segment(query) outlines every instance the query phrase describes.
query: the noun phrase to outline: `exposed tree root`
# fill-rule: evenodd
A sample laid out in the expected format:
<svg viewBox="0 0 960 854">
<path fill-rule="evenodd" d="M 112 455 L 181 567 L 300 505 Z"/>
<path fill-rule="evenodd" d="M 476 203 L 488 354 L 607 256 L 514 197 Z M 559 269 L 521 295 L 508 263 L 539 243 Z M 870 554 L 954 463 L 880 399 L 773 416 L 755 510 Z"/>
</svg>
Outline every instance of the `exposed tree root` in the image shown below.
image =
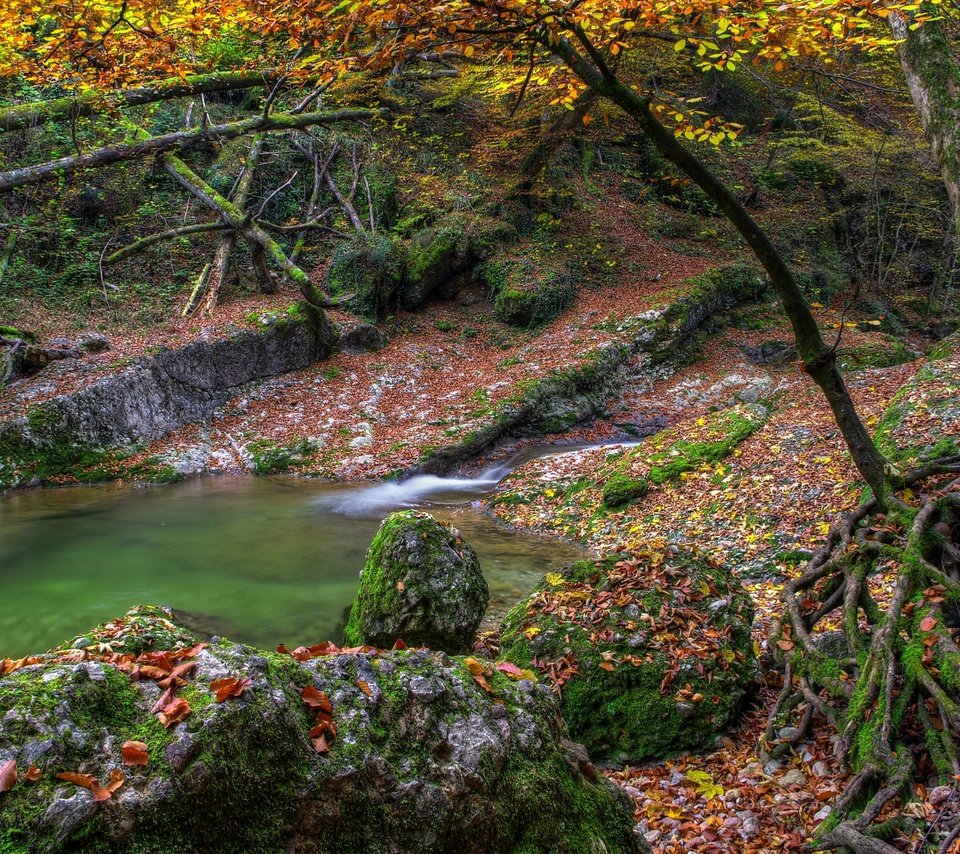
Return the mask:
<svg viewBox="0 0 960 854">
<path fill-rule="evenodd" d="M 897 830 L 910 830 L 923 811 L 906 808 L 913 783 L 943 784 L 960 771 L 960 648 L 956 639 L 960 622 L 960 455 L 931 461 L 904 478 L 905 490 L 889 498 L 884 511 L 870 498 L 831 529 L 824 546 L 815 553 L 799 577 L 790 581 L 783 590 L 784 613 L 772 632 L 772 642 L 785 674 L 784 686 L 769 717 L 765 738 L 773 755 L 783 754 L 805 739 L 819 718 L 837 730 L 836 753 L 859 772 L 836 802 L 816 847 L 873 854 L 900 851 L 890 842 Z M 934 847 L 960 834 L 960 827 L 947 822 L 934 828 Z M 797 728 L 781 739 L 777 734 L 787 725 Z"/>
</svg>

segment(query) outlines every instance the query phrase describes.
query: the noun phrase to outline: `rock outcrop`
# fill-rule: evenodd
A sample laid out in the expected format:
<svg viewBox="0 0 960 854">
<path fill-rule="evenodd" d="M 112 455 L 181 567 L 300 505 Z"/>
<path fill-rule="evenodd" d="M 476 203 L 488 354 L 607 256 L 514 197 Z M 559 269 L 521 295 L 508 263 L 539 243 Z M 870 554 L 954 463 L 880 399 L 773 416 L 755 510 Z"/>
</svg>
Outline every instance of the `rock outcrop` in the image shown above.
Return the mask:
<svg viewBox="0 0 960 854">
<path fill-rule="evenodd" d="M 18 663 L 0 662 L 0 763 L 7 789 L 12 761 L 18 778 L 0 797 L 0 846 L 4 851 L 159 852 L 179 851 L 412 852 L 634 852 L 650 850 L 633 832 L 633 808 L 625 794 L 598 775 L 576 746 L 566 742 L 549 689 L 524 679 L 514 680 L 486 663 L 424 650 L 381 652 L 371 649 L 342 651 L 328 644 L 286 653 L 270 653 L 216 638 L 202 648 L 160 608 L 141 608 L 78 639 L 86 649 L 63 649 Z"/>
<path fill-rule="evenodd" d="M 247 383 L 305 367 L 331 353 L 337 337 L 325 317 L 297 308 L 265 319 L 261 330 L 247 330 L 211 343 L 201 341 L 139 358 L 124 370 L 78 390 L 46 401 L 32 408 L 26 416 L 0 424 L 0 489 L 40 482 L 67 469 L 92 451 L 148 443 L 185 424 L 207 419 Z"/>
<path fill-rule="evenodd" d="M 449 652 L 464 652 L 470 648 L 489 601 L 489 591 L 474 548 L 466 543 L 455 528 L 438 522 L 426 512 L 402 511 L 387 516 L 369 548 L 358 591 L 345 632 L 347 644 L 391 647 L 399 638 L 409 645 L 424 645 Z"/>
<path fill-rule="evenodd" d="M 599 562 L 581 561 L 545 578 L 534 593 L 509 613 L 503 624 L 501 655 L 520 667 L 537 669 L 561 689 L 561 712 L 573 738 L 583 742 L 592 756 L 622 761 L 665 757 L 682 751 L 708 746 L 732 722 L 757 674 L 750 630 L 754 610 L 748 596 L 731 572 L 696 558 L 649 552 L 632 556 L 624 553 Z"/>
</svg>

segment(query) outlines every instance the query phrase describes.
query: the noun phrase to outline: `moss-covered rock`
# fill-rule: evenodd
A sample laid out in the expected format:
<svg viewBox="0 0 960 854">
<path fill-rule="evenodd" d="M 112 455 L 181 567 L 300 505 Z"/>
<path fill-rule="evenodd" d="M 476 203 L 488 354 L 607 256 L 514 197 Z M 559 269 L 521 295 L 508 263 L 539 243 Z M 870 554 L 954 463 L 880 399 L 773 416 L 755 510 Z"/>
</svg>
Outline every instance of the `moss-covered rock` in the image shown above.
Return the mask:
<svg viewBox="0 0 960 854">
<path fill-rule="evenodd" d="M 660 486 L 705 465 L 716 464 L 730 455 L 740 443 L 764 426 L 770 414 L 767 408 L 759 404 L 740 404 L 730 408 L 711 413 L 683 432 L 676 427 L 665 430 L 612 461 L 600 474 L 604 482 L 602 490 L 602 505 L 608 509 L 618 509 L 646 495 L 651 486 Z"/>
<path fill-rule="evenodd" d="M 379 320 L 385 315 L 401 284 L 404 273 L 404 259 L 401 247 L 385 235 L 361 235 L 338 245 L 334 251 L 326 278 L 327 290 L 334 295 L 353 295 L 347 304 L 353 312 L 371 320 Z"/>
<path fill-rule="evenodd" d="M 530 327 L 545 324 L 558 316 L 572 304 L 575 292 L 573 279 L 565 264 L 558 268 L 556 261 L 527 253 L 518 255 L 500 255 L 482 264 L 482 273 L 489 287 L 497 317 L 505 323 L 522 327 Z"/>
<path fill-rule="evenodd" d="M 447 215 L 434 225 L 415 234 L 408 243 L 406 277 L 401 289 L 401 301 L 405 309 L 414 310 L 422 306 L 431 295 L 447 282 L 470 270 L 504 244 L 516 239 L 516 234 L 510 225 L 494 218 L 460 213 Z"/>
<path fill-rule="evenodd" d="M 438 522 L 429 513 L 402 511 L 390 515 L 384 521 L 370 547 L 345 633 L 347 643 L 353 645 L 368 644 L 389 648 L 398 638 L 409 644 L 421 644 L 451 652 L 465 651 L 471 646 L 489 600 L 489 592 L 475 550 L 463 540 L 456 529 Z"/>
<path fill-rule="evenodd" d="M 875 333 L 867 338 L 839 348 L 838 353 L 840 367 L 847 372 L 869 368 L 884 368 L 902 364 L 917 357 L 904 343 L 894 336 L 880 333 Z"/>
<path fill-rule="evenodd" d="M 691 556 L 668 557 L 657 551 L 632 556 L 624 554 L 597 562 L 581 561 L 545 578 L 531 596 L 508 613 L 502 628 L 502 656 L 520 667 L 531 667 L 550 677 L 561 690 L 561 711 L 573 737 L 584 743 L 593 756 L 616 760 L 657 758 L 710 745 L 734 719 L 754 679 L 756 664 L 750 633 L 753 611 L 749 597 L 729 570 Z"/>
<path fill-rule="evenodd" d="M 163 690 L 147 668 L 132 680 L 133 655 L 101 651 L 100 644 L 124 645 L 125 619 L 91 632 L 87 649 L 54 652 L 0 678 L 0 764 L 14 759 L 19 779 L 0 799 L 0 847 L 1 851 L 154 852 L 390 852 L 634 852 L 650 850 L 633 834 L 633 806 L 620 790 L 603 780 L 565 738 L 547 687 L 513 680 L 488 665 L 427 651 L 343 653 L 333 646 L 295 657 L 219 641 L 199 650 L 183 648 L 195 640 L 178 629 L 170 640 L 173 660 L 189 665 L 176 692 L 191 708 L 184 720 L 165 728 L 153 709 Z M 318 713 L 303 700 L 306 687 L 329 703 L 326 743 L 318 753 L 309 737 Z M 100 785 L 123 778 L 111 797 L 98 802 L 88 789 L 57 777 L 67 771 L 87 774 Z M 250 681 L 237 695 L 218 703 L 210 682 L 227 677 Z M 155 631 L 142 624 L 136 634 L 169 635 L 171 613 L 141 610 L 137 619 L 162 621 Z M 147 765 L 124 765 L 120 748 L 128 740 L 143 742 Z M 485 687 L 473 674 L 486 669 Z M 164 668 L 155 647 L 153 665 Z"/>
</svg>

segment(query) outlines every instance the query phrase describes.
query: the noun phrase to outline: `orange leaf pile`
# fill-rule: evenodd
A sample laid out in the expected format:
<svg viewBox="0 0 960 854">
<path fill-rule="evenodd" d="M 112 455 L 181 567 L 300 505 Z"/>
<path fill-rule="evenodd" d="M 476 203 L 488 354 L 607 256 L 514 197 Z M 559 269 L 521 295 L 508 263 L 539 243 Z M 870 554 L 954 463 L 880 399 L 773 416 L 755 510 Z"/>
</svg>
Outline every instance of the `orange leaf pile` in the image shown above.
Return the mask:
<svg viewBox="0 0 960 854">
<path fill-rule="evenodd" d="M 192 709 L 188 701 L 182 698 L 174 698 L 161 709 L 157 716 L 163 726 L 168 728 L 182 721 L 192 713 Z"/>
<path fill-rule="evenodd" d="M 302 700 L 316 715 L 316 723 L 309 732 L 310 739 L 315 751 L 320 754 L 326 754 L 329 750 L 330 742 L 336 737 L 337 729 L 332 717 L 332 705 L 327 694 L 311 686 L 303 688 Z"/>
</svg>

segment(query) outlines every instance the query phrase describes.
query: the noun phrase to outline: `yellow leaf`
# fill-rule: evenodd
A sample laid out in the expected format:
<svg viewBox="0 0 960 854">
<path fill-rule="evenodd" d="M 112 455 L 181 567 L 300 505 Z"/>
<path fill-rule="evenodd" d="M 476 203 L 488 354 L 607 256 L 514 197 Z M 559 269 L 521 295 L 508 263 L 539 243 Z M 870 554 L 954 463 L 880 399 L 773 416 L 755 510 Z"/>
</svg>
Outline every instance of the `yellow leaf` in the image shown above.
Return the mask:
<svg viewBox="0 0 960 854">
<path fill-rule="evenodd" d="M 527 629 L 523 632 L 524 636 L 529 640 L 531 640 L 542 631 L 539 627 L 534 626 Z"/>
<path fill-rule="evenodd" d="M 547 573 L 545 577 L 548 584 L 553 586 L 557 586 L 563 584 L 564 582 L 563 576 L 561 574 L 554 572 L 550 572 L 552 573 Z"/>
<path fill-rule="evenodd" d="M 685 48 L 686 44 L 686 39 L 682 39 L 674 44 L 674 50 L 679 52 Z"/>
</svg>

